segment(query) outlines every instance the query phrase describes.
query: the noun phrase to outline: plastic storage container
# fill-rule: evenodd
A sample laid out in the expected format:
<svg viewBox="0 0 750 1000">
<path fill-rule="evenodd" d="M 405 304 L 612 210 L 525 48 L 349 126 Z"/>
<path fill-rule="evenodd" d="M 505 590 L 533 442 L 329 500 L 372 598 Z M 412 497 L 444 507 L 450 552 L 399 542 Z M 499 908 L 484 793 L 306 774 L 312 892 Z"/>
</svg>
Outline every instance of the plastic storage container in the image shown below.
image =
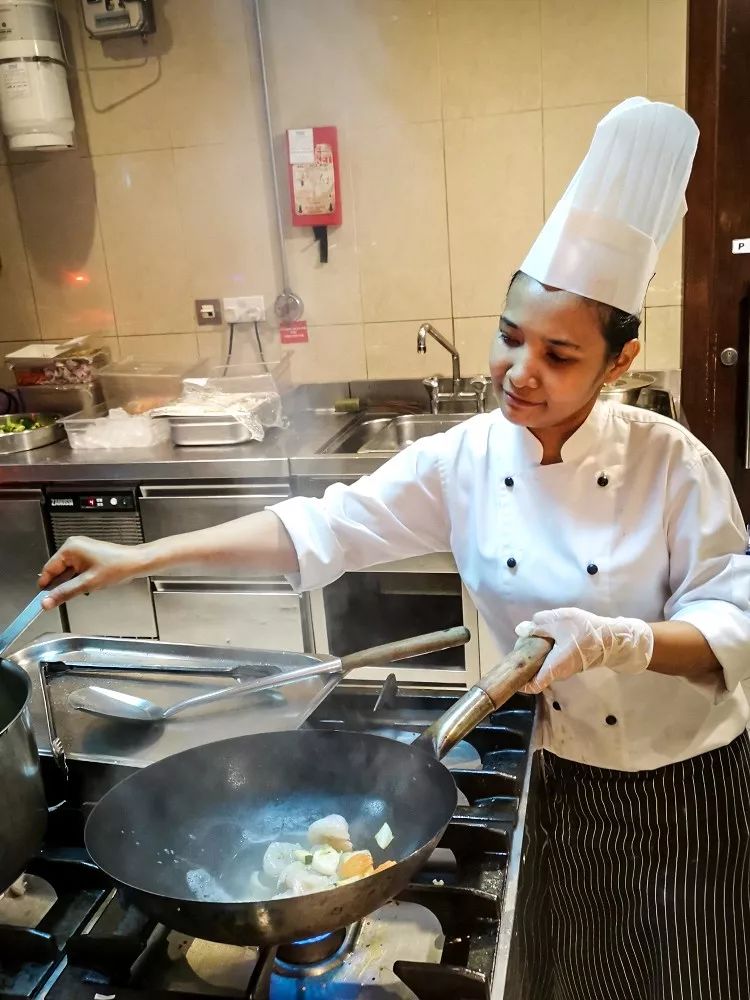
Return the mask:
<svg viewBox="0 0 750 1000">
<path fill-rule="evenodd" d="M 118 418 L 109 417 L 106 405 L 100 405 L 91 413 L 80 413 L 62 418 L 60 422 L 64 426 L 72 450 L 118 450 L 124 448 L 142 448 L 151 447 L 168 441 L 170 432 L 166 421 L 151 418 L 147 414 L 139 415 L 125 415 Z"/>
<path fill-rule="evenodd" d="M 192 362 L 188 364 L 149 362 L 138 361 L 131 358 L 110 364 L 101 370 L 99 375 L 105 402 L 109 409 L 121 408 L 131 414 L 140 414 L 165 405 L 181 395 L 183 378 L 199 375 L 205 366 L 205 362 Z"/>
</svg>

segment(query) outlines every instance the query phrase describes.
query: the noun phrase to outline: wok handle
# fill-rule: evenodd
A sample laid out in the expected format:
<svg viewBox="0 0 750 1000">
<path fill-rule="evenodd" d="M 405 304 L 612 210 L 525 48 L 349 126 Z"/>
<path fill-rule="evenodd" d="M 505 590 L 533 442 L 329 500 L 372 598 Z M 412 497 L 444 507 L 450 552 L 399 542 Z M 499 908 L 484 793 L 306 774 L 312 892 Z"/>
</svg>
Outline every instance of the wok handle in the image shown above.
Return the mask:
<svg viewBox="0 0 750 1000">
<path fill-rule="evenodd" d="M 339 669 L 343 675 L 360 667 L 383 665 L 428 653 L 463 645 L 470 640 L 471 634 L 467 628 L 460 626 L 395 641 L 343 656 Z"/>
<path fill-rule="evenodd" d="M 518 643 L 517 647 L 421 734 L 413 744 L 427 750 L 439 759 L 443 757 L 489 715 L 508 701 L 510 697 L 535 676 L 552 647 L 552 643 L 545 638 L 531 637 Z"/>
</svg>

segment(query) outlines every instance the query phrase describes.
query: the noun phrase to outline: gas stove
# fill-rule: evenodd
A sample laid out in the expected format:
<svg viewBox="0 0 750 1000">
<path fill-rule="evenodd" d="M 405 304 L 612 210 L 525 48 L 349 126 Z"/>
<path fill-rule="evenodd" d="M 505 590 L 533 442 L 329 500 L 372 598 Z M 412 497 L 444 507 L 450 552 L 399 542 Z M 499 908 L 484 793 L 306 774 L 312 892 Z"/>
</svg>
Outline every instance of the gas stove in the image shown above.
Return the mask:
<svg viewBox="0 0 750 1000">
<path fill-rule="evenodd" d="M 459 792 L 459 805 L 439 847 L 409 887 L 398 897 L 351 928 L 279 949 L 267 994 L 273 1000 L 329 998 L 335 1000 L 394 998 L 495 1000 L 503 995 L 496 972 L 510 930 L 503 919 L 510 873 L 518 868 L 522 816 L 529 771 L 534 700 L 519 695 L 474 731 L 449 760 Z M 83 826 L 93 803 L 128 771 L 125 767 L 72 760 L 63 803 L 52 812 L 46 843 L 40 856 L 30 862 L 23 882 L 0 898 L 0 997 L 60 1000 L 140 1000 L 183 1000 L 206 996 L 230 998 L 253 996 L 248 986 L 258 959 L 257 950 L 190 939 L 143 916 L 89 859 L 83 846 Z M 305 723 L 306 728 L 364 730 L 404 739 L 424 728 L 454 702 L 456 695 L 399 691 L 392 677 L 381 690 L 339 686 Z M 44 761 L 51 787 L 60 779 Z"/>
</svg>

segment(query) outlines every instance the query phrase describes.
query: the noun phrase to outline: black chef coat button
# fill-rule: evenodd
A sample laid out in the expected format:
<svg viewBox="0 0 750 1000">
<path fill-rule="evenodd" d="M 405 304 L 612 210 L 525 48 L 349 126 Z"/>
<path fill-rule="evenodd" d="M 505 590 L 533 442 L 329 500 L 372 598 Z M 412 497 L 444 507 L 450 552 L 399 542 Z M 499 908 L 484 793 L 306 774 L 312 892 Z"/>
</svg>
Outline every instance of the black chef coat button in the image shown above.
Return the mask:
<svg viewBox="0 0 750 1000">
<path fill-rule="evenodd" d="M 507 560 L 506 564 L 508 568 L 512 569 L 516 568 L 517 564 L 516 559 L 510 556 Z"/>
<path fill-rule="evenodd" d="M 561 711 L 561 706 L 559 702 L 557 701 L 553 701 L 552 705 L 553 709 L 557 711 Z"/>
<path fill-rule="evenodd" d="M 614 715 L 608 715 L 605 720 L 607 725 L 612 726 L 616 725 L 618 720 Z"/>
<path fill-rule="evenodd" d="M 595 563 L 590 563 L 587 567 L 587 573 L 592 576 L 598 574 L 598 567 Z"/>
<path fill-rule="evenodd" d="M 507 476 L 504 480 L 504 485 L 505 483 L 506 487 L 511 488 L 514 486 L 514 481 L 512 477 L 511 476 Z"/>
<path fill-rule="evenodd" d="M 597 485 L 600 487 L 607 487 L 609 480 L 606 474 L 603 473 L 598 476 L 597 481 Z"/>
</svg>

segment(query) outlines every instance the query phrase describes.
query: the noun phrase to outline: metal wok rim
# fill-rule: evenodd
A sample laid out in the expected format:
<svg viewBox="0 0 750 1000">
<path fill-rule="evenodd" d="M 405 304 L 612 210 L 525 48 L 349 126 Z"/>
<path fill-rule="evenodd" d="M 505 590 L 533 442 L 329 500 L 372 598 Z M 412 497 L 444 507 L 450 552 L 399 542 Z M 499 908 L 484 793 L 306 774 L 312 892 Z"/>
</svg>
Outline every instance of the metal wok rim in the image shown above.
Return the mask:
<svg viewBox="0 0 750 1000">
<path fill-rule="evenodd" d="M 439 760 L 421 748 L 406 744 L 378 735 L 349 730 L 297 730 L 292 732 L 251 734 L 244 736 L 234 737 L 188 749 L 161 759 L 127 776 L 107 791 L 95 805 L 86 822 L 84 830 L 84 846 L 97 867 L 121 886 L 155 899 L 168 899 L 178 903 L 197 905 L 208 910 L 212 908 L 273 907 L 298 904 L 299 900 L 331 899 L 332 895 L 349 895 L 349 891 L 361 889 L 362 880 L 322 891 L 283 898 L 258 901 L 246 898 L 223 901 L 200 899 L 188 894 L 178 895 L 171 892 L 167 895 L 155 892 L 150 887 L 125 880 L 97 859 L 96 853 L 90 849 L 89 834 L 96 820 L 97 811 L 126 784 L 139 779 L 140 775 L 155 768 L 171 766 L 179 759 L 205 751 L 220 753 L 222 748 L 275 736 L 312 737 L 344 735 L 355 737 L 360 740 L 386 742 L 392 747 L 399 747 L 393 751 L 410 757 L 416 755 L 424 760 L 425 764 L 436 769 L 434 773 L 443 775 L 439 780 L 449 779 L 453 787 L 453 803 L 444 823 L 429 840 L 395 863 L 399 866 L 407 866 L 418 858 L 432 840 L 439 840 L 453 815 L 457 804 L 457 794 L 455 782 L 449 769 Z M 367 884 L 375 884 L 388 876 L 389 868 L 367 877 Z"/>
<path fill-rule="evenodd" d="M 32 692 L 32 682 L 27 672 L 9 659 L 0 656 L 0 683 L 2 683 L 3 675 L 4 671 L 14 675 L 25 687 L 25 696 L 18 710 L 8 722 L 0 728 L 0 738 L 14 724 L 27 708 L 29 704 Z"/>
</svg>

